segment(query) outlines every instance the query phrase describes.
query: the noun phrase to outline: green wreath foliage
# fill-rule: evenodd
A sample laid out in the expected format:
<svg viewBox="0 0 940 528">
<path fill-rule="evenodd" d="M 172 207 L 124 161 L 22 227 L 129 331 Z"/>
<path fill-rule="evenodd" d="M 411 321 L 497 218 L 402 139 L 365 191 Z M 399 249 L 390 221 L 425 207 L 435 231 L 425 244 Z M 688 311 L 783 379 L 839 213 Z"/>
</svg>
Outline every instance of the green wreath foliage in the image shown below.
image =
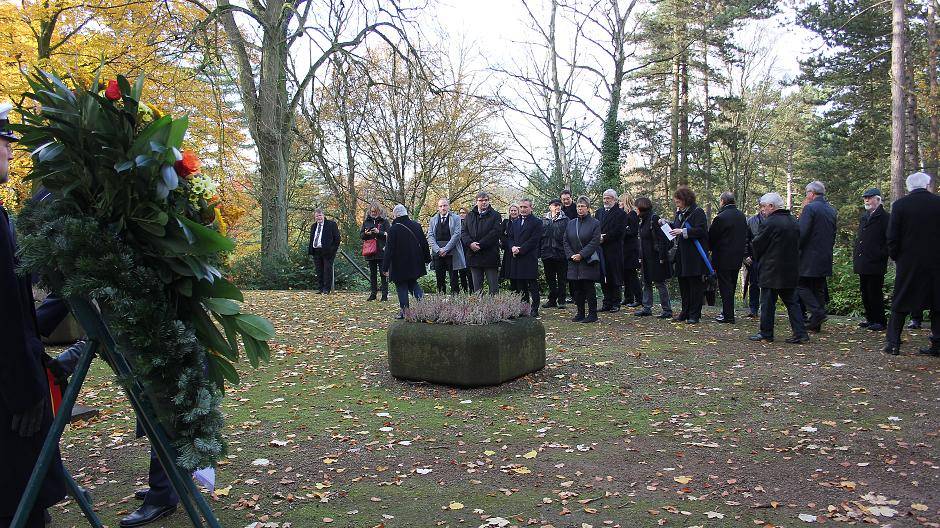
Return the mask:
<svg viewBox="0 0 940 528">
<path fill-rule="evenodd" d="M 30 91 L 25 94 L 20 144 L 31 152 L 33 165 L 29 178 L 52 193 L 49 198 L 27 205 L 19 218 L 23 268 L 37 275 L 44 286 L 65 296 L 84 296 L 96 301 L 122 352 L 129 358 L 135 380 L 141 384 L 178 450 L 180 467 L 187 470 L 212 466 L 225 452 L 220 402 L 226 381 L 237 385 L 240 347 L 253 367 L 269 359 L 273 326 L 264 318 L 241 312 L 242 293 L 216 268 L 221 256 L 235 245 L 219 231 L 220 218 L 212 202 L 195 191 L 187 177 L 192 172 L 179 166 L 188 119 L 164 116 L 141 101 L 144 84 L 143 76 L 132 86 L 122 76 L 111 82 L 104 95 L 97 93 L 97 78 L 91 88 L 69 88 L 53 73 L 38 72 L 28 77 Z"/>
</svg>

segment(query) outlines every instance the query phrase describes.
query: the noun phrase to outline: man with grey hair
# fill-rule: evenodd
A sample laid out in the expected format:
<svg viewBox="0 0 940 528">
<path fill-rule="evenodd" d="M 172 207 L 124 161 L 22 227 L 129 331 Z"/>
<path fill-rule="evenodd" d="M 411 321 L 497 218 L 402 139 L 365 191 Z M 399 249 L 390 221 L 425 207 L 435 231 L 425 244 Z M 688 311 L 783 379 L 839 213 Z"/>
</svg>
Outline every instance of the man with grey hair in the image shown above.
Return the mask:
<svg viewBox="0 0 940 528">
<path fill-rule="evenodd" d="M 865 321 L 858 326 L 874 331 L 884 331 L 886 323 L 884 300 L 884 281 L 887 268 L 888 253 L 887 240 L 887 229 L 890 215 L 883 209 L 880 189 L 872 188 L 863 193 L 865 212 L 860 216 L 853 254 L 853 272 L 859 275 L 860 292 L 865 314 Z"/>
<path fill-rule="evenodd" d="M 793 335 L 785 341 L 794 344 L 804 343 L 809 340 L 799 306 L 796 298 L 795 289 L 799 281 L 799 253 L 800 227 L 789 211 L 783 208 L 783 200 L 778 193 L 768 193 L 760 198 L 760 210 L 765 219 L 762 228 L 752 241 L 753 258 L 761 263 L 759 285 L 761 289 L 760 332 L 748 338 L 753 341 L 765 341 L 772 342 L 774 338 L 774 321 L 776 304 L 778 297 L 786 307 Z"/>
<path fill-rule="evenodd" d="M 519 216 L 509 224 L 507 236 L 507 277 L 517 282 L 518 291 L 529 293 L 529 299 L 531 303 L 531 314 L 534 318 L 538 316 L 540 297 L 540 289 L 538 283 L 538 252 L 543 231 L 542 221 L 532 216 L 532 200 L 524 199 L 519 202 Z"/>
<path fill-rule="evenodd" d="M 929 175 L 920 172 L 910 175 L 907 179 L 909 194 L 894 201 L 887 230 L 887 243 L 890 257 L 896 262 L 896 278 L 884 352 L 893 355 L 899 355 L 901 334 L 905 319 L 909 313 L 927 309 L 931 310 L 931 329 L 930 346 L 919 350 L 921 355 L 940 356 L 940 260 L 935 256 L 940 243 L 940 198 L 926 189 L 930 181 Z"/>
<path fill-rule="evenodd" d="M 480 191 L 476 197 L 476 206 L 469 212 L 464 220 L 461 233 L 461 239 L 464 249 L 466 264 L 470 269 L 475 293 L 482 291 L 484 278 L 489 286 L 489 294 L 494 295 L 498 292 L 499 284 L 499 269 L 500 263 L 499 240 L 502 223 L 501 215 L 490 207 L 490 194 Z"/>
<path fill-rule="evenodd" d="M 618 312 L 620 307 L 620 298 L 623 282 L 623 247 L 627 221 L 627 214 L 620 206 L 618 193 L 612 189 L 607 189 L 603 194 L 603 208 L 598 209 L 595 214 L 596 219 L 600 222 L 600 242 L 603 298 L 602 305 L 599 311 Z"/>
<path fill-rule="evenodd" d="M 315 221 L 311 228 L 308 250 L 308 254 L 313 258 L 319 283 L 318 294 L 330 294 L 334 285 L 334 261 L 340 245 L 340 234 L 336 222 L 326 219 L 322 209 L 318 208 L 315 211 Z"/>
<path fill-rule="evenodd" d="M 827 277 L 832 276 L 833 264 L 833 253 L 836 233 L 837 217 L 836 210 L 830 205 L 825 196 L 825 187 L 822 182 L 814 181 L 806 185 L 806 196 L 799 219 L 800 234 L 799 245 L 799 285 L 797 289 L 800 300 L 809 313 L 807 328 L 815 332 L 821 332 L 822 323 L 827 319 L 826 309 L 827 295 Z"/>
<path fill-rule="evenodd" d="M 735 322 L 734 305 L 734 297 L 737 280 L 744 259 L 748 232 L 747 217 L 736 206 L 735 194 L 725 191 L 720 196 L 720 208 L 709 229 L 709 244 L 711 248 L 713 266 L 716 272 L 719 293 L 722 299 L 722 314 L 716 318 L 716 322 L 732 324 Z"/>
</svg>

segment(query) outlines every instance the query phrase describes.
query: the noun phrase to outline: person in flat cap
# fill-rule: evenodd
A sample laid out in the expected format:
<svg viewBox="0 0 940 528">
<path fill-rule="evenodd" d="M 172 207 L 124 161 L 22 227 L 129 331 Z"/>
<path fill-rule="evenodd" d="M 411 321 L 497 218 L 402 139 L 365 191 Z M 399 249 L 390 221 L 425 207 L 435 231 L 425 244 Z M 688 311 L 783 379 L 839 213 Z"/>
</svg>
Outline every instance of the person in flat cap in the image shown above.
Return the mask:
<svg viewBox="0 0 940 528">
<path fill-rule="evenodd" d="M 887 232 L 890 215 L 884 208 L 880 189 L 872 188 L 864 192 L 862 196 L 865 210 L 860 216 L 853 254 L 853 272 L 858 274 L 862 301 L 866 318 L 859 326 L 874 331 L 884 331 L 886 326 L 886 318 L 884 302 L 884 283 L 888 257 Z"/>
<path fill-rule="evenodd" d="M 0 205 L 0 451 L 4 459 L 0 467 L 0 528 L 10 526 L 53 420 L 49 386 L 42 360 L 44 349 L 37 328 L 30 278 L 17 275 L 16 239 L 8 212 Z M 30 528 L 40 528 L 45 525 L 46 509 L 65 497 L 65 481 L 59 452 L 57 447 L 50 468 L 40 487 L 37 499 L 23 526 Z M 0 185 L 5 184 L 9 177 L 9 163 L 12 159 L 12 145 L 17 139 L 9 127 L 8 113 L 13 106 L 4 103 L 0 108 Z"/>
</svg>

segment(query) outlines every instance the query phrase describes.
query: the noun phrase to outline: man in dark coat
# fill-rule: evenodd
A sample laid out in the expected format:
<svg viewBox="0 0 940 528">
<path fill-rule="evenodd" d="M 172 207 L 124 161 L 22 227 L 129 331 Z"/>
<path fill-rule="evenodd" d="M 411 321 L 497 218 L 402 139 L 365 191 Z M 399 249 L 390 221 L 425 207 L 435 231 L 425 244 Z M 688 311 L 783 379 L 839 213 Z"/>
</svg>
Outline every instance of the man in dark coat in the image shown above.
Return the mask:
<svg viewBox="0 0 940 528">
<path fill-rule="evenodd" d="M 799 226 L 788 210 L 783 208 L 783 200 L 778 193 L 768 193 L 761 197 L 760 202 L 761 213 L 765 216 L 762 228 L 752 243 L 754 258 L 761 263 L 760 281 L 761 297 L 760 320 L 760 332 L 750 337 L 752 341 L 774 341 L 774 322 L 776 303 L 779 297 L 786 307 L 793 336 L 785 341 L 794 344 L 804 343 L 809 340 L 801 311 L 796 299 L 795 290 L 799 282 L 799 250 L 800 230 Z"/>
<path fill-rule="evenodd" d="M 748 229 L 746 216 L 736 207 L 734 194 L 730 192 L 723 192 L 720 197 L 720 208 L 709 229 L 709 238 L 712 254 L 712 263 L 716 272 L 719 293 L 722 299 L 722 313 L 715 320 L 720 323 L 734 323 L 734 297 L 739 271 L 743 263 L 747 240 Z"/>
<path fill-rule="evenodd" d="M 923 355 L 940 356 L 940 260 L 936 255 L 940 242 L 940 198 L 926 189 L 931 177 L 921 171 L 908 176 L 906 183 L 909 194 L 894 201 L 888 227 L 887 240 L 890 256 L 896 263 L 896 277 L 890 319 L 887 332 L 885 352 L 894 355 L 899 354 L 901 334 L 905 318 L 909 313 L 929 309 L 931 314 L 931 329 L 930 346 L 919 351 Z"/>
<path fill-rule="evenodd" d="M 554 199 L 549 203 L 550 215 L 543 220 L 543 234 L 541 242 L 540 252 L 548 288 L 548 302 L 541 307 L 545 308 L 554 307 L 564 308 L 566 297 L 566 273 L 567 269 L 566 256 L 564 252 L 564 235 L 569 218 L 561 211 L 562 204 L 560 200 Z"/>
<path fill-rule="evenodd" d="M 887 232 L 890 215 L 884 210 L 880 189 L 872 188 L 863 194 L 866 211 L 860 218 L 853 254 L 853 271 L 859 275 L 860 290 L 866 318 L 859 326 L 875 331 L 885 330 L 886 322 L 884 300 L 884 284 L 888 257 Z"/>
<path fill-rule="evenodd" d="M 595 214 L 595 218 L 600 222 L 601 238 L 601 264 L 603 276 L 602 290 L 604 295 L 600 311 L 619 312 L 621 290 L 623 283 L 623 241 L 627 218 L 626 214 L 619 205 L 617 192 L 612 189 L 607 189 L 603 195 L 603 208 L 599 208 Z"/>
<path fill-rule="evenodd" d="M 0 451 L 3 461 L 0 465 L 0 528 L 10 525 L 52 423 L 52 410 L 46 372 L 41 359 L 44 352 L 37 328 L 30 279 L 16 275 L 17 260 L 15 234 L 7 211 L 0 204 L 0 338 L 4 344 L 0 348 Z M 38 496 L 25 524 L 26 528 L 42 528 L 45 524 L 45 510 L 65 497 L 65 481 L 59 452 L 57 447 L 50 468 L 40 487 Z M 0 184 L 7 183 L 13 143 L 16 139 L 7 129 L 4 114 L 0 132 Z"/>
<path fill-rule="evenodd" d="M 516 281 L 520 291 L 528 291 L 530 299 L 532 317 L 538 317 L 540 289 L 538 283 L 538 263 L 539 249 L 543 231 L 543 226 L 540 220 L 532 216 L 532 200 L 524 199 L 519 202 L 519 217 L 510 224 L 507 246 L 510 256 L 508 263 L 508 277 Z"/>
<path fill-rule="evenodd" d="M 494 295 L 498 292 L 500 259 L 499 246 L 500 229 L 502 225 L 501 215 L 490 206 L 490 195 L 485 192 L 479 192 L 476 198 L 477 205 L 470 211 L 464 221 L 461 239 L 464 246 L 464 253 L 467 265 L 470 269 L 473 282 L 473 291 L 478 292 L 482 290 L 484 277 L 489 285 L 489 294 Z"/>
<path fill-rule="evenodd" d="M 819 333 L 826 318 L 827 277 L 832 276 L 833 262 L 833 254 L 837 222 L 837 213 L 825 198 L 825 187 L 820 181 L 814 181 L 806 186 L 806 197 L 805 204 L 799 218 L 800 236 L 799 286 L 797 290 L 800 300 L 809 313 L 807 329 Z"/>
<path fill-rule="evenodd" d="M 386 237 L 385 254 L 382 265 L 382 272 L 395 284 L 401 309 L 409 307 L 409 292 L 417 299 L 423 298 L 423 292 L 417 280 L 427 273 L 427 265 L 431 260 L 430 250 L 426 236 L 420 224 L 410 219 L 405 205 L 399 204 L 394 207 L 393 212 L 394 219 Z M 400 312 L 397 318 L 402 318 L 404 314 Z"/>
<path fill-rule="evenodd" d="M 322 294 L 331 292 L 333 288 L 334 276 L 334 271 L 333 267 L 335 258 L 340 245 L 340 234 L 336 222 L 326 219 L 321 209 L 315 209 L 315 222 L 311 228 L 310 240 L 308 246 L 308 254 L 313 257 L 316 271 L 319 281 L 318 293 Z"/>
<path fill-rule="evenodd" d="M 745 290 L 746 290 L 749 309 L 748 318 L 755 318 L 759 316 L 760 297 L 759 276 L 759 263 L 753 256 L 752 242 L 762 227 L 764 218 L 762 214 L 759 212 L 747 220 L 748 229 L 746 238 L 745 255 L 744 264 L 746 268 Z"/>
<path fill-rule="evenodd" d="M 562 205 L 561 209 L 563 214 L 569 219 L 573 219 L 577 217 L 576 205 L 573 200 L 571 190 L 565 189 L 560 194 L 560 200 Z"/>
</svg>

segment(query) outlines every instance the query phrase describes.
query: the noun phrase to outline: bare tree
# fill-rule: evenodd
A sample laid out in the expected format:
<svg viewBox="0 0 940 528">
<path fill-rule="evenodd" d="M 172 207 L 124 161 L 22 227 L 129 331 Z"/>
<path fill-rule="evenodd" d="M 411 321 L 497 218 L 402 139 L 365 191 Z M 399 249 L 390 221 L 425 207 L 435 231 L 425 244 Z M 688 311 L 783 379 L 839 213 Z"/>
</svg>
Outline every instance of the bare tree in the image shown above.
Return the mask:
<svg viewBox="0 0 940 528">
<path fill-rule="evenodd" d="M 892 0 L 892 45 L 891 68 L 892 116 L 891 177 L 891 199 L 895 200 L 905 195 L 904 179 L 905 165 L 906 114 L 905 88 L 905 41 L 906 25 L 905 2 L 901 0 Z"/>
</svg>

